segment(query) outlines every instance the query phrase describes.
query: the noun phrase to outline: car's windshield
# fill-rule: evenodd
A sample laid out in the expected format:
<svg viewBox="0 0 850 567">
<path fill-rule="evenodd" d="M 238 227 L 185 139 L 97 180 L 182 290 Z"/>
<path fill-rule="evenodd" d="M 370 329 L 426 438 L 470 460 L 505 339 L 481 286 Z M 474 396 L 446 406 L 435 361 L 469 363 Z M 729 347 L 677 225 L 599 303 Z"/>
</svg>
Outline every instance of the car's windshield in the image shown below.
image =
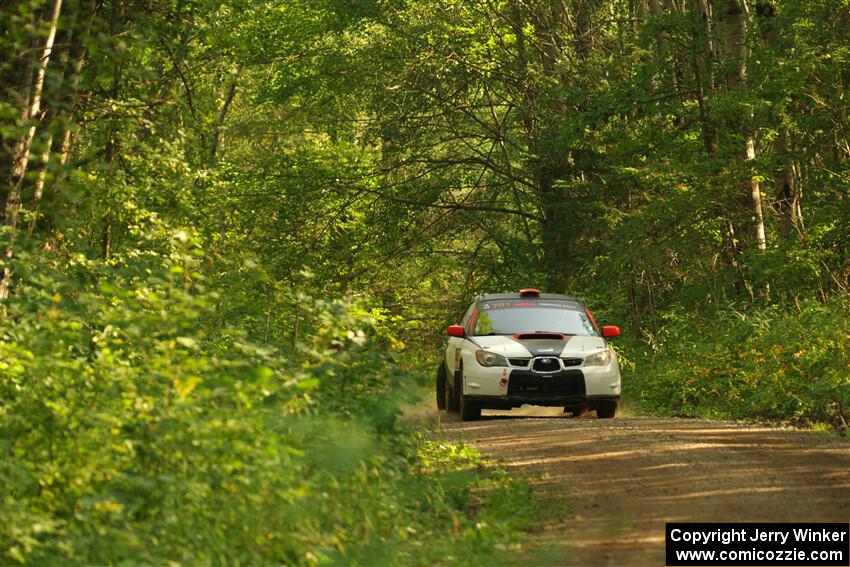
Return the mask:
<svg viewBox="0 0 850 567">
<path fill-rule="evenodd" d="M 473 335 L 508 334 L 547 332 L 571 335 L 596 336 L 596 331 L 589 317 L 575 302 L 547 300 L 503 300 L 482 303 L 473 323 Z"/>
</svg>

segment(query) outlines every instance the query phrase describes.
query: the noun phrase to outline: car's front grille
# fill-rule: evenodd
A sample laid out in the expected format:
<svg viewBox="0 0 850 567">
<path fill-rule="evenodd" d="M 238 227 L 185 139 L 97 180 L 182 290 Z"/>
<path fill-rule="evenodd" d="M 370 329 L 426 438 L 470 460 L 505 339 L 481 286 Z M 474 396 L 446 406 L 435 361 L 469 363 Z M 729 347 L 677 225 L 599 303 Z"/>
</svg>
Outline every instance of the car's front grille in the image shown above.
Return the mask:
<svg viewBox="0 0 850 567">
<path fill-rule="evenodd" d="M 534 359 L 532 366 L 532 369 L 537 372 L 558 372 L 561 368 L 557 357 L 539 357 Z"/>
<path fill-rule="evenodd" d="M 565 359 L 561 359 L 565 367 L 578 366 L 582 365 L 583 359 L 581 358 L 563 358 Z"/>
<path fill-rule="evenodd" d="M 571 370 L 550 374 L 537 374 L 527 371 L 513 370 L 510 376 L 508 388 L 508 395 L 514 394 L 530 396 L 549 395 L 554 395 L 583 398 L 585 394 L 585 382 L 583 374 L 580 370 Z"/>
<path fill-rule="evenodd" d="M 527 367 L 530 359 L 528 358 L 510 358 L 509 361 L 512 366 Z"/>
</svg>

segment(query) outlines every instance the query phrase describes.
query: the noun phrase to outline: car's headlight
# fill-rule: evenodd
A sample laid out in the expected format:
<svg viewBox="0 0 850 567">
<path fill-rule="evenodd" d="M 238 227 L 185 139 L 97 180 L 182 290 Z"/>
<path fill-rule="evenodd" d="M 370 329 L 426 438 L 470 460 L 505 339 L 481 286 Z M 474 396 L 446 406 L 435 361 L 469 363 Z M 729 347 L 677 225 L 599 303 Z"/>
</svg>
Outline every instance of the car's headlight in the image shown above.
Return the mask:
<svg viewBox="0 0 850 567">
<path fill-rule="evenodd" d="M 478 362 L 481 366 L 488 367 L 509 366 L 508 361 L 503 356 L 484 350 L 477 350 L 475 355 Z"/>
<path fill-rule="evenodd" d="M 588 356 L 584 359 L 584 366 L 605 366 L 609 364 L 612 358 L 612 354 L 610 349 L 606 349 L 595 353 Z"/>
</svg>

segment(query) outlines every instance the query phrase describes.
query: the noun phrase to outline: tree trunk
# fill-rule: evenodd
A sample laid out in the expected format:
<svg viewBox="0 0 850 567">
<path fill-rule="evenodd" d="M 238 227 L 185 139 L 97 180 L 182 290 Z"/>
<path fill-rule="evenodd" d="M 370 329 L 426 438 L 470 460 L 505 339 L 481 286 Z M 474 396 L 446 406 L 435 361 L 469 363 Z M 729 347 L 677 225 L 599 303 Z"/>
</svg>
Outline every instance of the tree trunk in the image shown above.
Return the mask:
<svg viewBox="0 0 850 567">
<path fill-rule="evenodd" d="M 636 35 L 641 27 L 645 25 L 647 18 L 651 16 L 651 11 L 650 4 L 656 0 L 633 0 L 630 3 L 630 10 L 633 20 L 632 33 Z"/>
<path fill-rule="evenodd" d="M 779 216 L 778 232 L 783 238 L 788 239 L 795 236 L 801 239 L 804 237 L 799 186 L 799 177 L 796 165 L 790 155 L 789 146 L 789 135 L 787 129 L 782 127 L 774 143 L 774 149 L 778 162 L 774 178 L 775 196 L 774 207 Z"/>
<path fill-rule="evenodd" d="M 591 34 L 591 22 L 592 0 L 573 0 L 573 12 L 575 24 L 573 31 L 573 47 L 579 61 L 587 61 L 593 46 L 593 38 Z"/>
<path fill-rule="evenodd" d="M 210 164 L 215 163 L 221 143 L 222 131 L 228 112 L 236 94 L 238 82 L 241 72 L 241 66 L 236 68 L 228 87 L 226 95 L 218 114 L 216 122 L 214 125 L 210 150 Z"/>
<path fill-rule="evenodd" d="M 777 231 L 780 237 L 785 240 L 796 238 L 804 239 L 803 225 L 800 200 L 799 177 L 798 167 L 790 152 L 790 136 L 787 126 L 780 125 L 773 147 L 776 163 L 774 174 L 774 194 L 773 209 L 778 215 Z M 769 49 L 772 43 L 777 40 L 777 29 L 772 22 L 775 12 L 775 7 L 770 2 L 761 2 L 756 4 L 757 21 L 760 22 L 761 34 L 763 45 Z M 783 122 L 782 116 L 778 117 L 778 121 Z"/>
<path fill-rule="evenodd" d="M 709 64 L 714 55 L 714 50 L 711 35 L 711 3 L 707 0 L 691 0 L 690 10 L 691 14 L 692 36 L 693 46 L 690 52 L 690 65 L 694 75 L 695 95 L 698 106 L 700 127 L 703 144 L 707 154 L 714 154 L 717 150 L 716 132 L 710 120 L 705 93 L 713 91 L 714 85 L 713 76 Z"/>
<path fill-rule="evenodd" d="M 555 291 L 566 291 L 569 272 L 567 261 L 571 250 L 571 223 L 566 212 L 569 208 L 570 196 L 565 190 L 557 185 L 558 180 L 576 174 L 567 157 L 568 149 L 552 143 L 558 138 L 558 132 L 547 117 L 572 111 L 554 100 L 541 109 L 538 100 L 529 100 L 528 112 L 536 111 L 535 120 L 537 124 L 527 143 L 534 156 L 530 169 L 533 173 L 543 219 L 541 226 L 544 263 L 549 276 L 548 289 Z M 561 26 L 567 23 L 567 15 L 562 2 L 556 0 L 548 4 L 549 10 L 537 10 L 532 12 L 536 43 L 539 47 L 542 71 L 545 77 L 557 77 L 563 86 L 569 86 L 570 76 L 557 73 L 558 62 L 564 55 L 565 43 L 561 34 Z M 595 4 L 594 0 L 575 0 L 572 4 L 574 17 L 573 36 L 573 46 L 579 61 L 586 61 L 593 45 L 592 28 L 592 17 Z"/>
<path fill-rule="evenodd" d="M 673 67 L 672 86 L 673 92 L 676 92 L 683 106 L 686 106 L 690 99 L 690 95 L 687 91 L 685 79 L 687 66 L 689 61 L 689 55 L 687 45 L 682 42 L 674 42 L 671 52 L 673 56 Z M 670 0 L 669 5 L 670 13 L 687 15 L 687 8 L 684 2 L 680 3 L 675 0 Z M 684 117 L 678 116 L 675 120 L 676 127 L 681 127 L 684 123 Z"/>
<path fill-rule="evenodd" d="M 104 260 L 109 260 L 111 256 L 112 244 L 112 217 L 110 213 L 107 213 L 103 219 L 103 227 L 101 235 L 101 255 Z"/>
<path fill-rule="evenodd" d="M 747 85 L 747 62 L 748 56 L 747 37 L 748 11 L 744 0 L 726 0 L 724 13 L 725 41 L 724 51 L 726 55 L 727 69 L 726 79 L 728 90 L 732 92 L 745 90 Z M 750 211 L 753 221 L 753 229 L 757 248 L 763 251 L 766 247 L 766 238 L 760 184 L 757 178 L 751 175 L 746 185 L 751 200 Z M 753 117 L 750 111 L 747 116 L 737 126 L 743 135 L 745 146 L 743 152 L 739 152 L 740 160 L 744 162 L 752 162 L 755 158 L 755 145 L 753 128 L 748 124 Z"/>
<path fill-rule="evenodd" d="M 763 207 L 759 180 L 756 176 L 751 176 L 749 181 L 751 194 L 755 228 L 756 244 L 759 250 L 766 250 L 766 233 L 764 220 Z M 748 131 L 746 139 L 746 148 L 745 161 L 751 161 L 755 160 L 755 147 L 753 134 Z"/>
<path fill-rule="evenodd" d="M 43 195 L 49 169 L 51 153 L 51 149 L 53 144 L 53 136 L 51 135 L 48 139 L 45 145 L 45 149 L 41 156 L 41 167 L 35 185 L 33 197 L 31 214 L 28 225 L 28 234 L 32 236 L 38 218 L 39 212 L 40 202 Z"/>
<path fill-rule="evenodd" d="M 52 52 L 61 12 L 62 0 L 54 0 L 48 33 L 32 89 L 29 107 L 25 114 L 26 120 L 32 123 L 24 137 L 16 144 L 13 155 L 12 171 L 9 180 L 9 192 L 5 206 L 4 224 L 12 228 L 5 253 L 6 263 L 3 268 L 3 277 L 0 281 L 0 301 L 8 299 L 13 272 L 9 263 L 13 256 L 16 241 L 15 234 L 18 224 L 18 216 L 21 208 L 23 183 L 27 170 L 30 150 L 36 133 L 36 124 L 34 123 L 41 111 L 41 103 L 47 67 Z"/>
<path fill-rule="evenodd" d="M 31 215 L 28 226 L 28 233 L 32 235 L 38 222 L 42 199 L 47 188 L 46 184 L 51 165 L 56 166 L 55 170 L 60 177 L 69 157 L 72 138 L 72 125 L 73 115 L 79 101 L 79 87 L 80 77 L 86 54 L 85 43 L 90 34 L 95 16 L 94 7 L 86 26 L 81 33 L 77 28 L 77 21 L 81 14 L 80 5 L 68 16 L 67 4 L 64 11 L 66 15 L 64 36 L 60 42 L 73 47 L 63 51 L 60 56 L 61 71 L 55 83 L 64 86 L 68 76 L 70 85 L 66 111 L 60 110 L 57 115 L 64 115 L 65 119 L 62 135 L 57 147 L 58 157 L 52 159 L 55 136 L 50 135 L 41 158 L 41 165 L 33 196 Z M 55 190 L 61 179 L 54 176 L 50 189 Z"/>
</svg>

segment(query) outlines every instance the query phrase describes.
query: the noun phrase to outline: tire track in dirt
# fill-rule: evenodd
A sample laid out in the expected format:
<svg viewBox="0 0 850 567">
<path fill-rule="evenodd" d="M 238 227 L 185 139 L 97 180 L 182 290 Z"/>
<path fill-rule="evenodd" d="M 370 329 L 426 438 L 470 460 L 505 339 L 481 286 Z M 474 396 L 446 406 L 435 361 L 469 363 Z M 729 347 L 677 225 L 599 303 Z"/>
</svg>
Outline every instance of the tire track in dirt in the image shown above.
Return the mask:
<svg viewBox="0 0 850 567">
<path fill-rule="evenodd" d="M 495 412 L 479 421 L 461 423 L 452 414 L 441 413 L 441 431 L 448 439 L 461 440 L 479 448 L 484 454 L 502 461 L 513 474 L 529 479 L 544 507 L 544 523 L 535 535 L 534 547 L 552 548 L 551 565 L 664 566 L 664 522 L 850 522 L 850 443 L 829 434 L 725 422 L 690 419 L 629 417 L 606 420 L 564 417 L 551 410 L 524 410 L 519 413 Z"/>
</svg>

